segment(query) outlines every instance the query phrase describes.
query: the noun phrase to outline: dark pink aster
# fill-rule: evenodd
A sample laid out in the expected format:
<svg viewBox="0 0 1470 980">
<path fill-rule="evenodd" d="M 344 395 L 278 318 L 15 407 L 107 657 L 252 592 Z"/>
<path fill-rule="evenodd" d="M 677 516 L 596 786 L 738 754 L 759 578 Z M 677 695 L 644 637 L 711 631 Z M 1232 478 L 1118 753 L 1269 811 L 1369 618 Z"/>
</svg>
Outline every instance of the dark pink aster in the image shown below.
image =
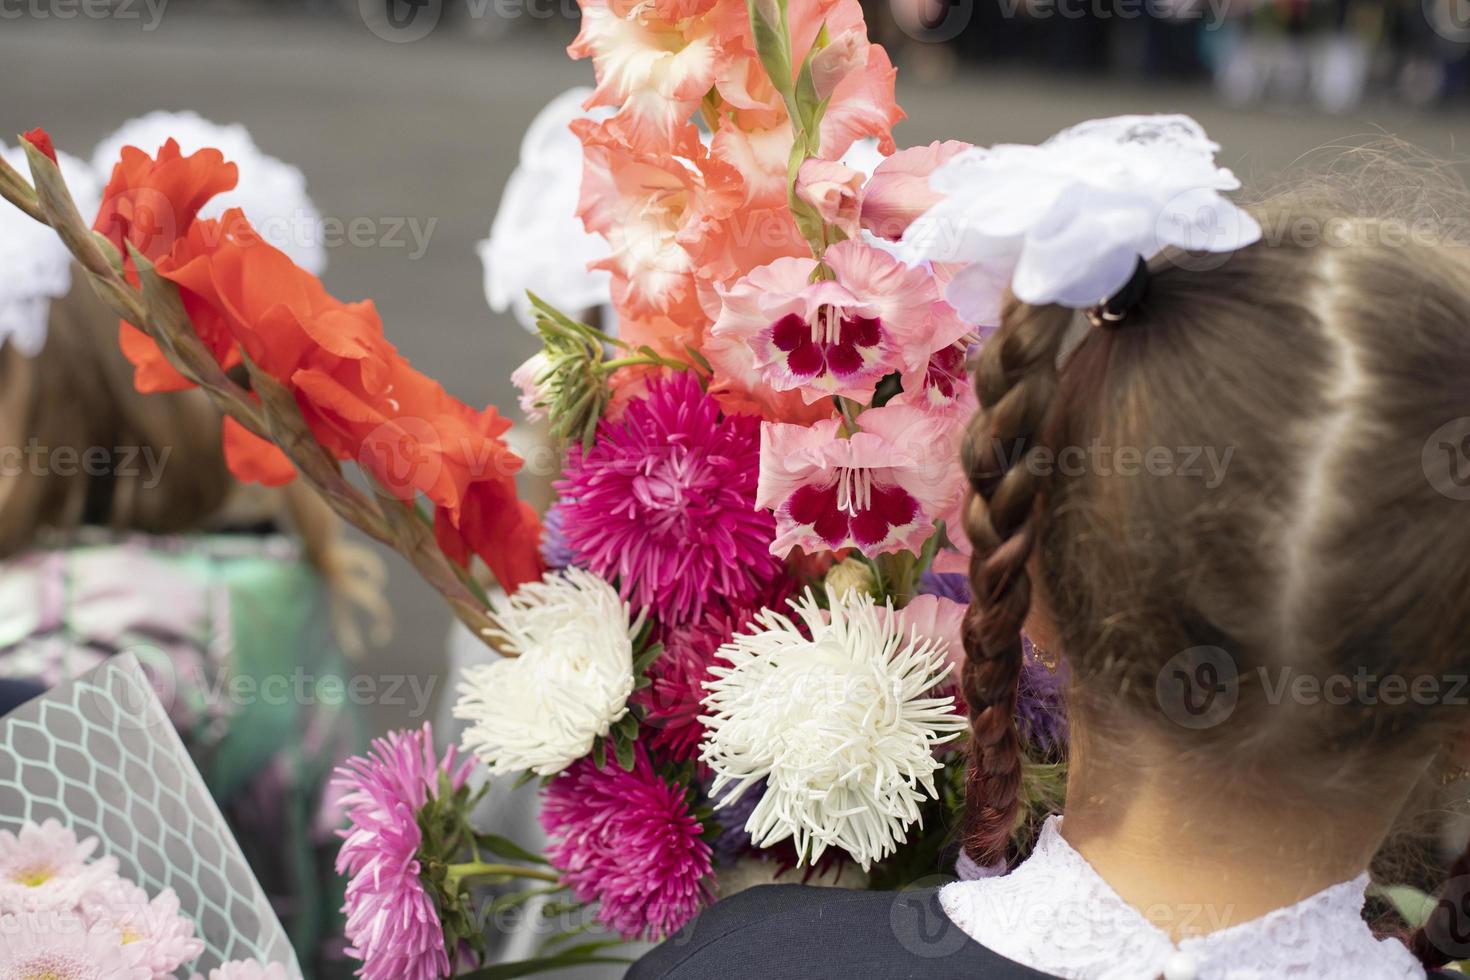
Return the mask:
<svg viewBox="0 0 1470 980">
<path fill-rule="evenodd" d="M 466 784 L 474 760 L 456 761 L 456 750 L 451 746 L 440 763 L 434 749 L 431 726 L 426 723 L 419 731 L 394 731 L 374 741 L 367 757 L 354 757 L 336 771 L 332 786 L 344 794 L 340 800 L 350 822 L 336 862 L 337 873 L 348 876 L 345 906 L 348 955 L 363 962 L 357 974 L 365 980 L 434 980 L 449 976 L 450 966 L 437 908 L 420 881 L 419 849 L 422 839 L 417 817 L 426 802 L 437 795 L 440 773 L 447 773 L 454 790 Z"/>
<path fill-rule="evenodd" d="M 605 769 L 599 769 L 590 758 L 583 758 L 550 781 L 543 793 L 541 822 L 550 842 L 545 854 L 581 903 L 599 902 L 598 919 L 627 939 L 670 936 L 693 918 L 712 897 L 709 884 L 712 862 L 710 846 L 702 839 L 703 827 L 691 813 L 685 788 L 660 777 L 639 745 L 631 772 L 609 758 Z"/>
<path fill-rule="evenodd" d="M 643 725 L 652 732 L 650 746 L 675 761 L 696 760 L 705 730 L 698 717 L 704 713 L 703 700 L 707 692 L 703 686 L 719 648 L 748 623 L 752 613 L 747 611 L 733 613 L 724 609 L 711 609 L 697 622 L 666 630 L 663 637 L 664 651 L 649 669 L 651 684 L 637 695 L 646 712 Z"/>
<path fill-rule="evenodd" d="M 760 465 L 759 418 L 722 415 L 715 400 L 704 392 L 693 372 L 681 372 L 652 384 L 645 398 L 630 403 L 618 423 L 603 421 L 590 451 L 574 445 L 557 488 L 561 495 L 562 531 L 579 564 L 620 585 L 621 593 L 668 625 L 693 622 L 716 595 L 733 604 L 750 604 L 783 569 L 769 550 L 776 531 L 773 516 L 754 507 Z"/>
</svg>

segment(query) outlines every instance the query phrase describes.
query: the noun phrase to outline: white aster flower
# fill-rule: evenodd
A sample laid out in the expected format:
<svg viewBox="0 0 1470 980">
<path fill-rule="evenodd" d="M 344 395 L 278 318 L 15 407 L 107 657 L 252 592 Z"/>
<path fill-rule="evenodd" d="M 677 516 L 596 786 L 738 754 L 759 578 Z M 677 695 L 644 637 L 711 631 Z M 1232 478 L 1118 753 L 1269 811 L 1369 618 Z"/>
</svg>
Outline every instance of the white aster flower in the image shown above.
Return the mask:
<svg viewBox="0 0 1470 980">
<path fill-rule="evenodd" d="M 892 853 L 918 818 L 922 801 L 936 796 L 933 774 L 943 765 L 933 757 L 935 747 L 952 739 L 967 725 L 951 698 L 933 696 L 934 688 L 947 675 L 946 644 L 905 629 L 898 617 L 881 614 L 872 597 L 855 590 L 839 596 L 828 590 L 830 613 L 822 609 L 810 591 L 793 606 L 806 628 L 771 610 L 761 611 L 749 632 L 737 634 L 717 655 L 731 665 L 713 667 L 703 722 L 708 731 L 701 756 L 716 775 L 712 790 L 721 807 L 738 799 L 748 787 L 765 778 L 768 786 L 744 828 L 762 848 L 791 837 L 802 860 L 815 862 L 829 846 L 844 849 L 865 869 Z"/>
<path fill-rule="evenodd" d="M 595 739 L 605 735 L 625 716 L 634 685 L 634 644 L 643 622 L 642 614 L 634 621 L 629 606 L 607 582 L 586 570 L 569 569 L 522 586 L 510 599 L 497 601 L 494 613 L 500 636 L 515 656 L 465 670 L 453 716 L 471 722 L 462 739 L 463 747 L 484 761 L 492 775 L 529 770 L 539 775 L 553 775 L 592 751 Z"/>
</svg>

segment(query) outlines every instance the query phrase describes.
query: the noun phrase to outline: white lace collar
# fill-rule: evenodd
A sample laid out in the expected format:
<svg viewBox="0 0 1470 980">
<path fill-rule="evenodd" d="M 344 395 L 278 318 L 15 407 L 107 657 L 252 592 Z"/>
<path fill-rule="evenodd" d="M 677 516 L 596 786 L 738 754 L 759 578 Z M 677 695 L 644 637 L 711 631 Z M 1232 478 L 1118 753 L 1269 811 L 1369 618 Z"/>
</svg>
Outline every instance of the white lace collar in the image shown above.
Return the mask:
<svg viewBox="0 0 1470 980">
<path fill-rule="evenodd" d="M 1183 940 L 1178 946 L 1140 912 L 1126 903 L 1061 835 L 1059 817 L 1048 818 L 1032 855 L 1007 875 L 948 884 L 938 896 L 945 913 L 968 935 L 994 952 L 1039 971 L 1070 980 L 1139 980 L 1162 977 L 1172 980 L 1340 980 L 1346 976 L 1362 980 L 1422 980 L 1426 973 L 1400 941 L 1375 939 L 1361 916 L 1368 875 L 1334 885 L 1296 904 L 1245 923 Z M 1193 925 L 1209 929 L 1208 908 L 1200 910 Z"/>
</svg>

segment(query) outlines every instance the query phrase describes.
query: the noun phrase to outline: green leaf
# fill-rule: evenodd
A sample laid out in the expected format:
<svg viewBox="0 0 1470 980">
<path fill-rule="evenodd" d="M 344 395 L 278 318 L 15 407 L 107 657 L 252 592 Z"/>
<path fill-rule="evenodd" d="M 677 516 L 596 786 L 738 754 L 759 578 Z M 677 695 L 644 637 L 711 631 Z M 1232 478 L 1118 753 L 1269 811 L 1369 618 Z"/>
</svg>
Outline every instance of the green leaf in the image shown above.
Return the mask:
<svg viewBox="0 0 1470 980">
<path fill-rule="evenodd" d="M 635 675 L 640 675 L 647 671 L 663 652 L 664 648 L 661 643 L 654 643 L 641 652 L 634 661 L 633 668 Z"/>
<path fill-rule="evenodd" d="M 639 728 L 639 722 L 636 716 L 630 712 L 622 717 L 616 724 L 614 728 L 615 733 L 622 738 L 630 740 L 635 739 Z"/>
<path fill-rule="evenodd" d="M 526 785 L 537 778 L 537 774 L 530 770 L 525 770 L 519 774 L 513 783 L 512 789 L 518 789 Z"/>
<path fill-rule="evenodd" d="M 1437 898 L 1410 886 L 1404 885 L 1391 885 L 1389 886 L 1375 886 L 1373 890 L 1387 900 L 1410 927 L 1416 929 L 1422 926 L 1437 904 Z"/>
<path fill-rule="evenodd" d="M 536 864 L 545 865 L 550 864 L 545 858 L 530 851 L 505 837 L 490 833 L 475 833 L 475 841 L 478 846 L 500 857 Z"/>
<path fill-rule="evenodd" d="M 597 769 L 601 770 L 605 770 L 607 765 L 606 739 L 598 739 L 595 743 L 593 751 L 593 761 Z"/>
<path fill-rule="evenodd" d="M 617 760 L 621 768 L 625 771 L 630 771 L 634 768 L 635 760 L 634 742 L 620 740 L 616 742 L 615 749 Z"/>
</svg>

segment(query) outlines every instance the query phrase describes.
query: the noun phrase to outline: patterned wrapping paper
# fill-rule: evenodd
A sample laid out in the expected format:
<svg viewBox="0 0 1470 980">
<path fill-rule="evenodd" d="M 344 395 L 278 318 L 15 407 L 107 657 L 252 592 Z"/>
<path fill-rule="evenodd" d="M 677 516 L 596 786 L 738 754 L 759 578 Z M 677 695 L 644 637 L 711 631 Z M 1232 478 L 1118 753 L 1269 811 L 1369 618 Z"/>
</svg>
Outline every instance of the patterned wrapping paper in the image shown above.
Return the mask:
<svg viewBox="0 0 1470 980">
<path fill-rule="evenodd" d="M 26 821 L 40 822 L 53 817 L 74 830 L 79 837 L 96 836 L 102 842 L 98 853 L 116 857 L 123 875 L 153 894 L 167 887 L 177 892 L 183 913 L 195 921 L 206 949 L 192 967 L 203 974 L 227 961 L 245 959 L 283 964 L 293 979 L 302 975 L 287 937 L 135 657 L 123 653 L 76 680 L 60 684 L 0 719 L 0 743 L 8 749 L 0 758 L 0 828 L 16 831 Z"/>
</svg>

